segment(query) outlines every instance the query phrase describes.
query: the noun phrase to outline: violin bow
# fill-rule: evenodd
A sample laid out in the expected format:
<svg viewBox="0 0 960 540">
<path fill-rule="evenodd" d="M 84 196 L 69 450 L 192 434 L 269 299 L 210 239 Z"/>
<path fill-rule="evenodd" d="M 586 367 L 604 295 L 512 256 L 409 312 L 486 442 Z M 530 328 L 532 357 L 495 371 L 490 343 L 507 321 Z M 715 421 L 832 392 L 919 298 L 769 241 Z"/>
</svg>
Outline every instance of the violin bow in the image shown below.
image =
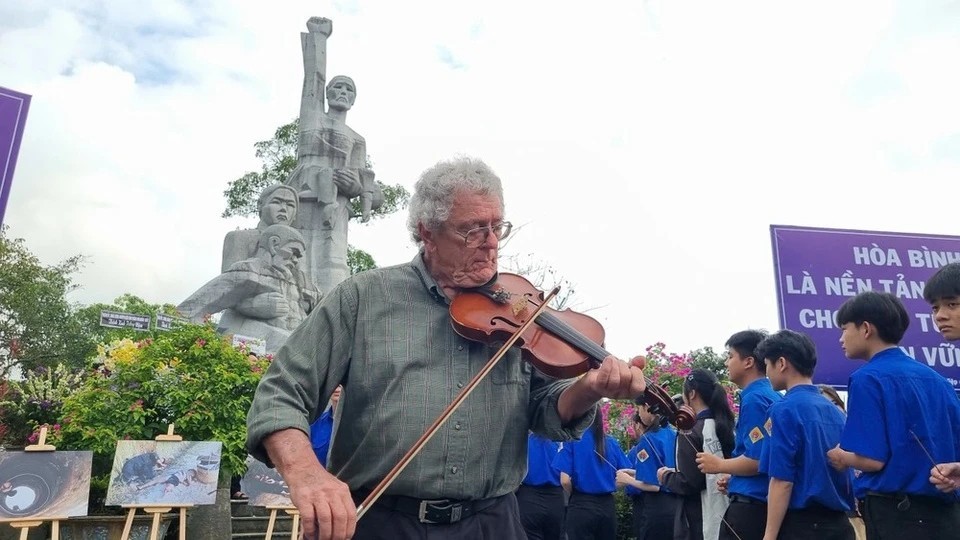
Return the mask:
<svg viewBox="0 0 960 540">
<path fill-rule="evenodd" d="M 489 373 L 526 330 L 535 322 L 537 318 L 547 307 L 549 303 L 560 291 L 560 287 L 555 287 L 544 299 L 527 321 L 522 324 L 478 373 L 471 380 L 421 437 L 414 444 L 357 508 L 357 520 L 361 519 L 368 510 L 383 494 L 387 488 L 402 472 L 470 394 Z"/>
</svg>

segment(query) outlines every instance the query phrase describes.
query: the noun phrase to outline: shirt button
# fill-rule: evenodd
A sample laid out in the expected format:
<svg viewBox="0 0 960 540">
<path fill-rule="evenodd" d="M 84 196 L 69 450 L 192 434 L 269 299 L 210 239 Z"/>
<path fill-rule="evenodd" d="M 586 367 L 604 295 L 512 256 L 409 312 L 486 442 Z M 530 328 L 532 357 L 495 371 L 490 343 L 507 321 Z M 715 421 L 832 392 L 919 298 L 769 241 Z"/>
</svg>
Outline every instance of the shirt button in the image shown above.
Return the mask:
<svg viewBox="0 0 960 540">
<path fill-rule="evenodd" d="M 456 430 L 461 430 L 461 426 L 462 427 L 460 422 L 457 422 L 454 427 L 455 427 Z"/>
<path fill-rule="evenodd" d="M 457 466 L 453 466 L 452 468 L 451 466 L 451 473 L 456 474 L 458 472 L 458 468 Z"/>
<path fill-rule="evenodd" d="M 461 345 L 460 345 L 457 347 L 458 351 L 463 351 L 464 349 L 465 348 Z"/>
<path fill-rule="evenodd" d="M 463 388 L 463 386 L 464 386 L 462 382 L 458 382 L 457 384 L 457 388 Z"/>
</svg>

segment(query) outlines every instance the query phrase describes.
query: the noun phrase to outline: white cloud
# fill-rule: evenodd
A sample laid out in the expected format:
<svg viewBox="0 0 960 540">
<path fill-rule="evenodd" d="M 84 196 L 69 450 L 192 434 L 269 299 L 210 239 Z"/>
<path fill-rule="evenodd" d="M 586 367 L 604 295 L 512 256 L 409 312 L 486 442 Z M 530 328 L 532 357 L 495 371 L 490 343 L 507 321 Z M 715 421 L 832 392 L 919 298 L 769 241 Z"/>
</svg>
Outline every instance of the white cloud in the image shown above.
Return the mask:
<svg viewBox="0 0 960 540">
<path fill-rule="evenodd" d="M 297 114 L 302 72 L 299 36 L 309 15 L 333 18 L 327 71 L 352 75 L 358 85 L 358 100 L 348 122 L 365 137 L 380 180 L 411 187 L 422 168 L 458 152 L 485 158 L 505 180 L 510 220 L 527 225 L 510 246 L 519 253 L 535 252 L 576 284 L 579 301 L 606 325 L 610 349 L 627 357 L 658 339 L 677 349 L 721 344 L 733 330 L 777 326 L 768 227 L 770 223 L 953 234 L 956 225 L 931 218 L 924 201 L 953 185 L 960 169 L 957 141 L 960 31 L 942 22 L 952 8 L 948 3 L 923 10 L 906 1 L 813 3 L 620 1 L 601 3 L 490 1 L 478 12 L 450 2 L 297 2 L 266 5 L 216 1 L 202 4 L 160 0 L 131 4 L 100 2 L 9 3 L 0 9 L 0 84 L 34 95 L 6 221 L 48 263 L 79 252 L 90 255 L 78 301 L 105 301 L 128 291 L 158 302 L 178 302 L 217 273 L 223 233 L 248 221 L 220 219 L 226 182 L 258 167 L 251 146 Z M 352 240 L 385 264 L 401 262 L 414 255 L 400 215 L 350 230 Z"/>
</svg>

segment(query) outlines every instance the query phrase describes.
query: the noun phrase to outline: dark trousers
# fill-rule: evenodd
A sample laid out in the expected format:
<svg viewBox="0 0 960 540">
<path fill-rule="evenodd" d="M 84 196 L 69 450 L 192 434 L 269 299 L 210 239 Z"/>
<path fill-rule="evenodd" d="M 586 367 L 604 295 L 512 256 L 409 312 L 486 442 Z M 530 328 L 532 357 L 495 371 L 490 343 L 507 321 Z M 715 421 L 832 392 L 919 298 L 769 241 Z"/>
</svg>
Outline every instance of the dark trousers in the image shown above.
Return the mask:
<svg viewBox="0 0 960 540">
<path fill-rule="evenodd" d="M 560 540 L 565 513 L 564 496 L 563 489 L 559 486 L 535 486 L 521 485 L 516 494 L 522 524 L 529 540 Z"/>
<path fill-rule="evenodd" d="M 493 504 L 478 513 L 451 524 L 425 524 L 420 522 L 417 516 L 391 509 L 376 502 L 358 522 L 353 540 L 526 540 L 526 535 L 521 523 L 516 497 L 511 493 L 501 497 Z"/>
<path fill-rule="evenodd" d="M 785 516 L 777 540 L 855 540 L 855 532 L 845 512 L 821 508 L 811 509 L 788 510 Z M 911 537 L 903 536 L 900 539 L 906 539 Z"/>
<path fill-rule="evenodd" d="M 915 540 L 960 538 L 960 504 L 947 502 L 936 498 L 904 495 L 867 495 L 862 510 L 868 540 L 908 539 Z"/>
<path fill-rule="evenodd" d="M 565 528 L 568 540 L 616 540 L 617 522 L 614 498 L 612 494 L 595 495 L 578 492 L 574 492 L 570 498 L 566 513 Z"/>
<path fill-rule="evenodd" d="M 740 496 L 734 495 L 724 515 L 724 521 L 720 524 L 719 540 L 762 540 L 765 530 L 766 522 L 767 506 L 763 501 L 752 499 L 747 499 Z"/>
<path fill-rule="evenodd" d="M 650 492 L 643 495 L 643 530 L 636 531 L 636 540 L 654 540 L 669 539 L 673 538 L 674 524 L 679 506 L 679 498 L 675 495 L 669 493 L 655 492 Z"/>
<path fill-rule="evenodd" d="M 642 539 L 645 534 L 646 526 L 646 518 L 644 514 L 644 502 L 646 494 L 630 495 L 632 511 L 632 522 L 635 538 Z"/>
</svg>

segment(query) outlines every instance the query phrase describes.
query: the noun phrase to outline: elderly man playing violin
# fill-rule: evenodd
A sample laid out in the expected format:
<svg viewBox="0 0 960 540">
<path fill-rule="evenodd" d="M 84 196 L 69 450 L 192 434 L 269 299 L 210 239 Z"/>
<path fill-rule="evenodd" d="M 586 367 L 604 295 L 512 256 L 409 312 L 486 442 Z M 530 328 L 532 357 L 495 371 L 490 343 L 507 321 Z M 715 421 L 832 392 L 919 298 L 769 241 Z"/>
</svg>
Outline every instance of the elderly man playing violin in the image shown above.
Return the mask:
<svg viewBox="0 0 960 540">
<path fill-rule="evenodd" d="M 509 350 L 437 431 L 385 489 L 380 484 L 500 347 L 463 338 L 452 328 L 449 305 L 460 293 L 490 284 L 497 277 L 498 242 L 509 235 L 500 180 L 482 160 L 459 158 L 437 164 L 420 175 L 411 201 L 408 229 L 421 250 L 409 263 L 360 273 L 335 286 L 283 345 L 259 385 L 248 416 L 248 450 L 259 459 L 274 464 L 289 485 L 291 498 L 302 516 L 304 537 L 310 539 L 496 538 L 500 540 L 526 539 L 514 494 L 526 472 L 528 430 L 555 440 L 577 439 L 592 422 L 594 408 L 601 398 L 636 398 L 646 389 L 640 360 L 634 365 L 609 356 L 578 379 L 553 379 L 523 361 L 516 347 Z M 309 426 L 341 383 L 345 390 L 339 404 L 327 470 L 320 466 L 309 442 Z M 382 495 L 358 515 L 358 507 L 377 489 Z"/>
</svg>

